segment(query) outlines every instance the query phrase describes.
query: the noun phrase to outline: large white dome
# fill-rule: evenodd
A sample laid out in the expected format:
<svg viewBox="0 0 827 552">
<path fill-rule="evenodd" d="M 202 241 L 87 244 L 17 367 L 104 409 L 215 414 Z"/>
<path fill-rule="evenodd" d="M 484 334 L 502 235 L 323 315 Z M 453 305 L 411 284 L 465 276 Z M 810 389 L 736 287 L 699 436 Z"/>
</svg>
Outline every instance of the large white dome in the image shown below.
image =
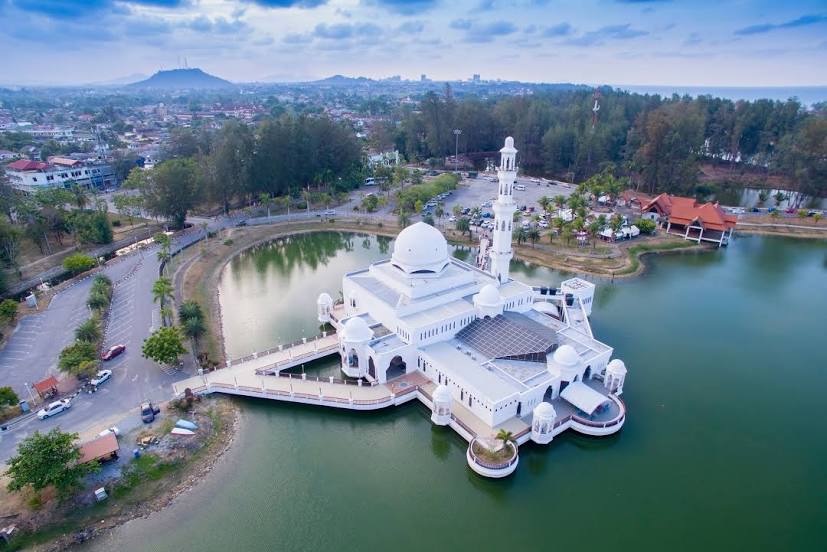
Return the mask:
<svg viewBox="0 0 827 552">
<path fill-rule="evenodd" d="M 401 231 L 396 239 L 392 256 L 391 263 L 408 274 L 437 273 L 443 270 L 449 261 L 447 241 L 439 230 L 423 222 L 418 222 Z"/>
<path fill-rule="evenodd" d="M 563 344 L 558 347 L 553 354 L 553 359 L 558 365 L 566 367 L 571 367 L 575 366 L 581 361 L 579 356 L 573 347 L 567 344 Z"/>
<path fill-rule="evenodd" d="M 345 323 L 342 333 L 344 341 L 355 342 L 359 342 L 371 340 L 374 334 L 374 333 L 365 321 L 365 320 L 359 317 L 354 317 L 349 319 Z"/>
</svg>

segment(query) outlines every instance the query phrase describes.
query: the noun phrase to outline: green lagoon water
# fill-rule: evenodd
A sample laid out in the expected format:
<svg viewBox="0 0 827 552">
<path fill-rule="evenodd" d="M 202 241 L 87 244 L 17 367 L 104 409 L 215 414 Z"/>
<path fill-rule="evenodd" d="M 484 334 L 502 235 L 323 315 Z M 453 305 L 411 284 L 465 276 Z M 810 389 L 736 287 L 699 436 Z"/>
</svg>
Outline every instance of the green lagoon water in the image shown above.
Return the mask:
<svg viewBox="0 0 827 552">
<path fill-rule="evenodd" d="M 600 282 L 592 322 L 597 337 L 612 345 L 629 368 L 624 396 L 630 411 L 624 429 L 614 436 L 597 440 L 568 432 L 546 446 L 524 445 L 517 473 L 503 481 L 482 480 L 468 470 L 465 460 L 466 443 L 449 429 L 432 427 L 427 409 L 416 403 L 377 413 L 358 413 L 243 399 L 243 429 L 235 445 L 205 481 L 162 512 L 129 523 L 89 547 L 94 550 L 152 551 L 365 550 L 766 550 L 827 551 L 827 247 L 823 242 L 740 235 L 726 251 L 649 258 L 650 271 L 629 281 Z M 228 264 L 220 285 L 229 353 L 236 356 L 316 333 L 315 300 L 320 290 L 338 294 L 342 273 L 390 255 L 391 240 L 330 232 L 298 236 L 256 248 Z M 514 275 L 528 282 L 555 285 L 565 276 L 545 268 L 515 263 Z M 335 372 L 335 362 L 321 362 L 305 369 Z"/>
</svg>

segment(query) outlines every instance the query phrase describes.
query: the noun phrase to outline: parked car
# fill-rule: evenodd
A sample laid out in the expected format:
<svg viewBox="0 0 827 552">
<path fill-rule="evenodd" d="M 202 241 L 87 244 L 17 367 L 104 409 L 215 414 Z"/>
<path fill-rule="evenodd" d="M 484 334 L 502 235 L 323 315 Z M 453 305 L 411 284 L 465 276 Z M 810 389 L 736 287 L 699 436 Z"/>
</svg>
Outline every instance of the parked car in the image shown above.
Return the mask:
<svg viewBox="0 0 827 552">
<path fill-rule="evenodd" d="M 109 428 L 102 431 L 97 435 L 102 436 L 104 436 L 110 433 L 113 433 L 116 437 L 120 437 L 120 432 L 118 427 L 117 426 L 113 426 Z"/>
<path fill-rule="evenodd" d="M 41 421 L 52 416 L 60 413 L 70 408 L 72 402 L 68 399 L 62 399 L 51 403 L 37 412 L 37 416 Z"/>
<path fill-rule="evenodd" d="M 241 220 L 237 222 L 235 226 L 238 227 L 244 227 L 248 224 L 246 220 Z"/>
<path fill-rule="evenodd" d="M 90 380 L 90 384 L 94 386 L 99 386 L 110 379 L 112 375 L 112 371 L 108 369 L 104 369 L 97 372 L 96 377 Z"/>
<path fill-rule="evenodd" d="M 324 211 L 324 215 L 327 216 L 334 216 L 336 213 L 337 212 L 333 209 L 328 209 Z"/>
<path fill-rule="evenodd" d="M 141 404 L 140 409 L 141 414 L 141 418 L 144 423 L 150 423 L 154 421 L 156 415 L 160 413 L 160 408 L 153 405 L 150 401 L 146 401 Z"/>
<path fill-rule="evenodd" d="M 126 345 L 122 344 L 116 344 L 106 351 L 101 354 L 101 359 L 105 361 L 111 360 L 123 353 L 126 349 Z"/>
<path fill-rule="evenodd" d="M 518 184 L 514 186 L 514 190 L 519 191 L 525 191 L 526 189 L 525 185 L 519 184 Z"/>
</svg>

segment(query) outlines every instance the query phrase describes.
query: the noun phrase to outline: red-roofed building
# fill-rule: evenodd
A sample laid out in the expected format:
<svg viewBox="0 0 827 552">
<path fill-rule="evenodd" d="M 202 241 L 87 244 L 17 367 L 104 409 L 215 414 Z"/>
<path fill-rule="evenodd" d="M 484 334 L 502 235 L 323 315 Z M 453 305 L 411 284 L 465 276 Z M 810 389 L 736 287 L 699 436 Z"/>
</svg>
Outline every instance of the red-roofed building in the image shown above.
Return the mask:
<svg viewBox="0 0 827 552">
<path fill-rule="evenodd" d="M 48 168 L 48 164 L 44 162 L 30 160 L 24 159 L 20 159 L 6 165 L 6 169 L 17 171 L 35 171 L 42 170 Z"/>
<path fill-rule="evenodd" d="M 737 223 L 737 215 L 725 213 L 717 203 L 698 203 L 695 199 L 671 195 L 663 193 L 654 198 L 642 208 L 642 212 L 656 214 L 661 223 L 665 225 L 667 233 L 681 235 L 688 240 L 714 242 L 719 246 L 727 245 Z"/>
</svg>

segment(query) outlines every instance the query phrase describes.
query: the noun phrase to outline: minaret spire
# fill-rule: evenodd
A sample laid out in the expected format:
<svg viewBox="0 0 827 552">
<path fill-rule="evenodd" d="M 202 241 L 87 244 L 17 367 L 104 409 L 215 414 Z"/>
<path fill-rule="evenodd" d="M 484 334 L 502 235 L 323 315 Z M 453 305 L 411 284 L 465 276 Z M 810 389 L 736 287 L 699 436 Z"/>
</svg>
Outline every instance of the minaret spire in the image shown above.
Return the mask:
<svg viewBox="0 0 827 552">
<path fill-rule="evenodd" d="M 517 176 L 516 157 L 517 151 L 514 147 L 514 140 L 510 136 L 505 139 L 504 147 L 500 150 L 501 156 L 500 164 L 498 168 L 498 198 L 492 207 L 495 215 L 492 246 L 490 252 L 490 272 L 501 284 L 509 281 L 509 266 L 513 255 L 511 243 L 512 239 L 513 216 L 516 209 L 513 199 L 513 187 Z"/>
</svg>

